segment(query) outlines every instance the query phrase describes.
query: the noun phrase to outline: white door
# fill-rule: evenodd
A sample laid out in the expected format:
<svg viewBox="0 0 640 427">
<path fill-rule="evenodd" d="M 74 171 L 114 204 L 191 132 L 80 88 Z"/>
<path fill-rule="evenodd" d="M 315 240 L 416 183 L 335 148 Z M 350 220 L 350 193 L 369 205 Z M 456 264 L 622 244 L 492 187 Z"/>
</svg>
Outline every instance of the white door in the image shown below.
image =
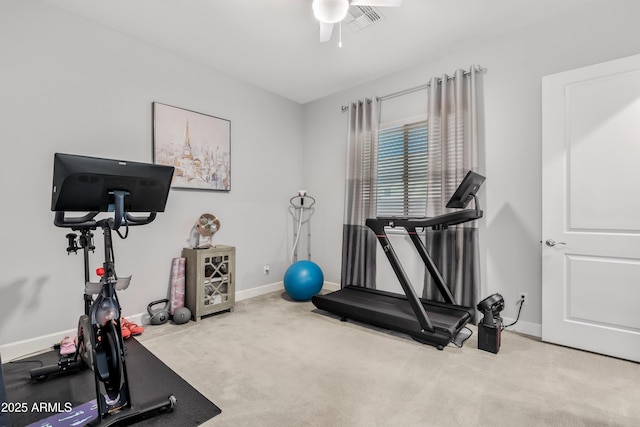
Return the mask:
<svg viewBox="0 0 640 427">
<path fill-rule="evenodd" d="M 542 286 L 542 340 L 640 362 L 640 55 L 543 77 L 543 135 L 542 158 L 543 215 L 542 238 L 543 281 Z"/>
</svg>

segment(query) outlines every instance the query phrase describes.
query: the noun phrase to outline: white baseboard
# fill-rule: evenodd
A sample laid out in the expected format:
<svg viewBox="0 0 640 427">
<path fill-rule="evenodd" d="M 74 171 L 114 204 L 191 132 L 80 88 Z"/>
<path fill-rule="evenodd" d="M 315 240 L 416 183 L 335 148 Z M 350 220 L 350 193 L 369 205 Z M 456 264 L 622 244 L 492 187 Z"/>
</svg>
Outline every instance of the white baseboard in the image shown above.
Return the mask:
<svg viewBox="0 0 640 427">
<path fill-rule="evenodd" d="M 77 335 L 77 328 L 67 330 L 49 334 L 7 344 L 0 346 L 0 352 L 3 364 L 15 359 L 22 358 L 35 354 L 41 353 L 52 349 L 54 344 L 61 342 L 65 336 L 73 337 Z M 130 321 L 134 323 L 142 324 L 142 313 L 125 317 Z"/>
<path fill-rule="evenodd" d="M 39 353 L 52 348 L 53 344 L 61 342 L 65 336 L 75 336 L 77 332 L 74 328 L 73 330 L 71 330 L 45 335 L 11 343 L 0 346 L 0 353 L 2 356 L 2 362 L 3 364 L 16 359 Z"/>
<path fill-rule="evenodd" d="M 274 292 L 281 290 L 284 290 L 284 285 L 283 281 L 279 281 L 274 283 L 239 291 L 236 291 L 236 296 L 235 294 L 236 301 L 240 301 Z"/>
<path fill-rule="evenodd" d="M 341 286 L 340 284 L 331 282 L 325 282 L 323 285 L 323 289 L 326 290 L 331 291 L 335 291 L 340 290 Z"/>
<path fill-rule="evenodd" d="M 70 329 L 68 330 L 32 338 L 3 345 L 0 346 L 0 353 L 2 356 L 2 362 L 5 363 L 15 359 L 24 357 L 51 349 L 54 344 L 60 342 L 66 336 L 74 337 L 77 333 L 77 329 Z M 278 291 L 284 289 L 284 283 L 278 282 L 236 292 L 236 301 L 240 301 Z M 137 313 L 139 314 L 126 315 L 127 320 L 141 325 L 145 323 L 143 317 L 148 313 Z M 340 284 L 329 282 L 325 282 L 322 289 L 333 291 L 340 289 Z"/>
<path fill-rule="evenodd" d="M 542 334 L 542 329 L 541 324 L 532 323 L 519 320 L 516 324 L 506 329 L 506 330 L 533 336 L 540 338 Z M 508 325 L 514 322 L 516 319 L 503 318 L 503 324 Z"/>
<path fill-rule="evenodd" d="M 275 283 L 236 292 L 236 301 L 240 301 L 251 298 L 267 294 L 273 292 L 284 290 L 284 283 L 281 281 Z M 340 284 L 325 281 L 323 285 L 323 290 L 331 291 L 335 291 L 340 289 Z"/>
</svg>

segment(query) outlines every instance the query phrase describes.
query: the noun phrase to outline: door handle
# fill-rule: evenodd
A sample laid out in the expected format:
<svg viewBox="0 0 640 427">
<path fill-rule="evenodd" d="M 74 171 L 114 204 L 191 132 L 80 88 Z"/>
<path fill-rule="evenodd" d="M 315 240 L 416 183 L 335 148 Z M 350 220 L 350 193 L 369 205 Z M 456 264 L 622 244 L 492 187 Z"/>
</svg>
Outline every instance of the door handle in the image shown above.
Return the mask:
<svg viewBox="0 0 640 427">
<path fill-rule="evenodd" d="M 547 239 L 545 243 L 547 246 L 552 247 L 556 246 L 557 245 L 566 245 L 566 243 L 564 242 L 557 242 L 552 239 Z"/>
</svg>

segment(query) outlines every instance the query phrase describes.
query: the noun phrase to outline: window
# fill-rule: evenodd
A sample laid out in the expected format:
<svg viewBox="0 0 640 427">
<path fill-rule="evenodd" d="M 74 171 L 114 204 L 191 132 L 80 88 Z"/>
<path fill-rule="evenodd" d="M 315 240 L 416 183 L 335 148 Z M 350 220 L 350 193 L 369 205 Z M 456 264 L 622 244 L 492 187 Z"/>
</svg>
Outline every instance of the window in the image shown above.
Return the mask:
<svg viewBox="0 0 640 427">
<path fill-rule="evenodd" d="M 377 180 L 376 184 L 377 216 L 425 216 L 427 199 L 427 123 L 425 119 L 414 120 L 409 123 L 381 125 L 378 139 Z"/>
</svg>

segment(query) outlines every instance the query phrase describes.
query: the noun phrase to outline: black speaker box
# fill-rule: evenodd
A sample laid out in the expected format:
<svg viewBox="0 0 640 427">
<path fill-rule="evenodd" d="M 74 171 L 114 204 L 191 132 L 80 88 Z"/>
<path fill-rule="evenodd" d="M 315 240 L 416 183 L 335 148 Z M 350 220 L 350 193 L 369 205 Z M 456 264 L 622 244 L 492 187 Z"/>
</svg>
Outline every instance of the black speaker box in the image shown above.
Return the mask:
<svg viewBox="0 0 640 427">
<path fill-rule="evenodd" d="M 478 348 L 482 350 L 497 354 L 500 348 L 501 342 L 501 331 L 502 323 L 498 321 L 496 326 L 489 326 L 482 324 L 483 323 L 478 324 Z"/>
</svg>

